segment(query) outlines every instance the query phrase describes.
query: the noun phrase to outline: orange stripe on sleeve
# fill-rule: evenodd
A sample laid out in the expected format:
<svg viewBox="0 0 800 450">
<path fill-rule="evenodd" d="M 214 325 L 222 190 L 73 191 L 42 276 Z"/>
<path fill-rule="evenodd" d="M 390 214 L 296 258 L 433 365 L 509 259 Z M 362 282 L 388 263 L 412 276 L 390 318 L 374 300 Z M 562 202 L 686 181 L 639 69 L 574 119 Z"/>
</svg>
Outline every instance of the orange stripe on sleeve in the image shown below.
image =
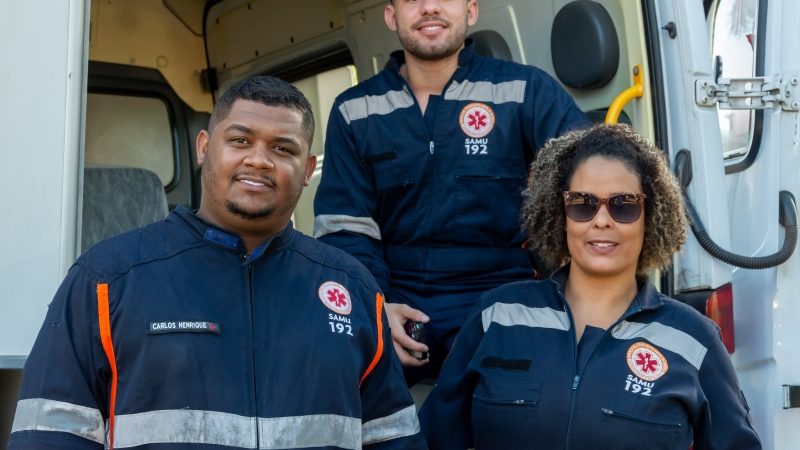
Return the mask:
<svg viewBox="0 0 800 450">
<path fill-rule="evenodd" d="M 361 378 L 359 385 L 360 386 L 371 372 L 373 371 L 382 357 L 384 344 L 383 339 L 383 331 L 382 312 L 384 299 L 381 293 L 376 293 L 376 313 L 377 335 L 377 347 L 376 352 L 371 362 Z"/>
<path fill-rule="evenodd" d="M 117 372 L 117 368 L 111 334 L 110 315 L 108 293 L 108 284 L 101 283 L 97 285 L 98 320 L 102 345 L 110 365 L 112 375 L 110 396 L 109 403 L 109 430 L 108 435 L 109 442 L 108 449 L 113 450 L 114 442 L 115 405 L 117 389 L 117 383 L 118 377 Z"/>
</svg>

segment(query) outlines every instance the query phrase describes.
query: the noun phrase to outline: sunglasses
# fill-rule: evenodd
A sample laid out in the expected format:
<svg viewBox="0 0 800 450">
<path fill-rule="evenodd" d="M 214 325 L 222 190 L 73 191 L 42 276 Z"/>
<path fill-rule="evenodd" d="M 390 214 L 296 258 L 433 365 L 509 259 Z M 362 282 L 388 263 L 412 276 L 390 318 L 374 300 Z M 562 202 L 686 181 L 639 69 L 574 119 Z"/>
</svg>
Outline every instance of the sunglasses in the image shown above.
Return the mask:
<svg viewBox="0 0 800 450">
<path fill-rule="evenodd" d="M 600 209 L 600 206 L 605 204 L 608 212 L 614 221 L 621 223 L 632 223 L 638 220 L 641 215 L 646 197 L 644 194 L 622 193 L 611 196 L 607 198 L 600 198 L 592 194 L 584 192 L 564 191 L 565 211 L 567 217 L 575 221 L 584 222 L 592 220 Z"/>
</svg>

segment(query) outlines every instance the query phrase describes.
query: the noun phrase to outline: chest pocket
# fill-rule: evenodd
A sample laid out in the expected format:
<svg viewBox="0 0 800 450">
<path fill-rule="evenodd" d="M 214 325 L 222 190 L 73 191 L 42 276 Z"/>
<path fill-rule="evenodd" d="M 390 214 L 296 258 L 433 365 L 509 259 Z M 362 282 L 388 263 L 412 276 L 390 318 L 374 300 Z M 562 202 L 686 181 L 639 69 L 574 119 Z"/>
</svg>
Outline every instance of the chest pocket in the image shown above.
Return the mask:
<svg viewBox="0 0 800 450">
<path fill-rule="evenodd" d="M 396 151 L 387 151 L 374 154 L 366 155 L 365 162 L 373 169 L 375 187 L 379 191 L 383 191 L 391 188 L 402 187 L 407 187 L 414 183 L 409 169 L 406 163 L 398 160 Z"/>
<path fill-rule="evenodd" d="M 455 172 L 457 180 L 461 183 L 466 183 L 488 181 L 502 181 L 504 180 L 523 185 L 526 178 L 527 170 L 523 161 L 517 161 L 513 159 L 499 158 L 463 158 L 457 163 Z"/>
<path fill-rule="evenodd" d="M 597 427 L 598 434 L 595 438 L 599 442 L 615 442 L 615 448 L 625 449 L 632 448 L 641 448 L 641 442 L 648 442 L 651 449 L 659 449 L 688 448 L 691 438 L 691 428 L 688 424 L 686 415 L 679 403 L 666 398 L 638 396 L 634 402 L 621 400 L 631 400 L 625 397 L 608 403 L 597 412 L 601 426 Z"/>
<path fill-rule="evenodd" d="M 495 158 L 464 158 L 456 163 L 455 171 L 455 192 L 446 208 L 452 218 L 451 227 L 454 239 L 467 242 L 475 240 L 475 236 L 490 236 L 498 242 L 508 243 L 518 234 L 520 227 L 519 212 L 522 199 L 521 194 L 526 184 L 526 169 L 523 162 L 518 163 L 515 159 Z"/>
<path fill-rule="evenodd" d="M 541 394 L 542 380 L 534 381 L 531 374 L 527 372 L 518 372 L 499 369 L 494 369 L 483 374 L 476 388 L 473 397 L 478 400 L 492 405 L 503 406 L 537 406 Z"/>
<path fill-rule="evenodd" d="M 507 439 L 512 437 L 521 441 L 536 442 L 532 424 L 536 423 L 539 410 L 538 406 L 542 389 L 542 381 L 535 379 L 531 373 L 512 371 L 500 369 L 488 369 L 483 371 L 473 394 L 472 411 L 472 421 L 476 436 L 476 441 L 488 445 L 498 439 Z"/>
</svg>

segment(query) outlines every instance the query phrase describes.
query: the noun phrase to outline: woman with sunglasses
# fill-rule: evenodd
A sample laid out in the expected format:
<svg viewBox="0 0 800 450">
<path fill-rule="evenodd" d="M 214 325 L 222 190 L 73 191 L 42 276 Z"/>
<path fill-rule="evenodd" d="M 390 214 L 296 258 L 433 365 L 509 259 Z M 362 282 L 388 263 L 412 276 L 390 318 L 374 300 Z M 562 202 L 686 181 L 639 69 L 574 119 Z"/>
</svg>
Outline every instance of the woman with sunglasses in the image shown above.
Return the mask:
<svg viewBox="0 0 800 450">
<path fill-rule="evenodd" d="M 690 449 L 758 449 L 762 446 L 747 417 L 748 411 L 728 355 L 714 323 L 690 307 L 659 293 L 648 279 L 648 272 L 666 267 L 685 241 L 686 222 L 681 193 L 662 153 L 628 127 L 600 125 L 552 140 L 540 151 L 533 166 L 528 189 L 524 193 L 523 218 L 531 246 L 551 267 L 561 267 L 548 279 L 507 284 L 484 294 L 479 310 L 468 321 L 457 338 L 434 389 L 420 412 L 421 423 L 431 449 Z"/>
</svg>

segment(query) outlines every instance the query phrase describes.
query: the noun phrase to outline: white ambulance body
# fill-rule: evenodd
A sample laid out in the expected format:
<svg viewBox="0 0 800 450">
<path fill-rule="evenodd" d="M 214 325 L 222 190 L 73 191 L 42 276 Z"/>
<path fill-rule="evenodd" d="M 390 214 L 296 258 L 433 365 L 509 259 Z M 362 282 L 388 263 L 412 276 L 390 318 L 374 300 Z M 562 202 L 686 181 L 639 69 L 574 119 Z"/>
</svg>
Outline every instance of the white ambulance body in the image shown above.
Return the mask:
<svg viewBox="0 0 800 450">
<path fill-rule="evenodd" d="M 98 195 L 109 209 L 121 207 L 136 211 L 147 198 L 113 197 L 127 191 L 123 184 L 96 185 L 89 172 L 115 166 L 144 168 L 156 174 L 161 203 L 198 205 L 199 187 L 193 147 L 195 133 L 205 126 L 215 96 L 244 75 L 273 74 L 296 83 L 313 102 L 318 127 L 313 150 L 323 162 L 324 131 L 333 98 L 345 88 L 378 72 L 399 44 L 383 23 L 384 0 L 65 0 L 0 2 L 0 184 L 2 215 L 0 222 L 0 449 L 6 446 L 24 364 L 60 280 L 83 249 L 108 232 L 95 222 Z M 470 32 L 480 52 L 540 67 L 564 84 L 582 109 L 602 121 L 609 107 L 666 151 L 696 213 L 686 250 L 675 258 L 672 270 L 656 275 L 661 290 L 697 307 L 719 322 L 751 410 L 753 423 L 767 449 L 798 449 L 800 433 L 800 305 L 800 257 L 792 256 L 797 236 L 796 199 L 800 189 L 800 2 L 789 0 L 480 0 L 480 19 Z M 311 232 L 314 185 L 305 193 L 294 219 L 299 229 Z"/>
</svg>

